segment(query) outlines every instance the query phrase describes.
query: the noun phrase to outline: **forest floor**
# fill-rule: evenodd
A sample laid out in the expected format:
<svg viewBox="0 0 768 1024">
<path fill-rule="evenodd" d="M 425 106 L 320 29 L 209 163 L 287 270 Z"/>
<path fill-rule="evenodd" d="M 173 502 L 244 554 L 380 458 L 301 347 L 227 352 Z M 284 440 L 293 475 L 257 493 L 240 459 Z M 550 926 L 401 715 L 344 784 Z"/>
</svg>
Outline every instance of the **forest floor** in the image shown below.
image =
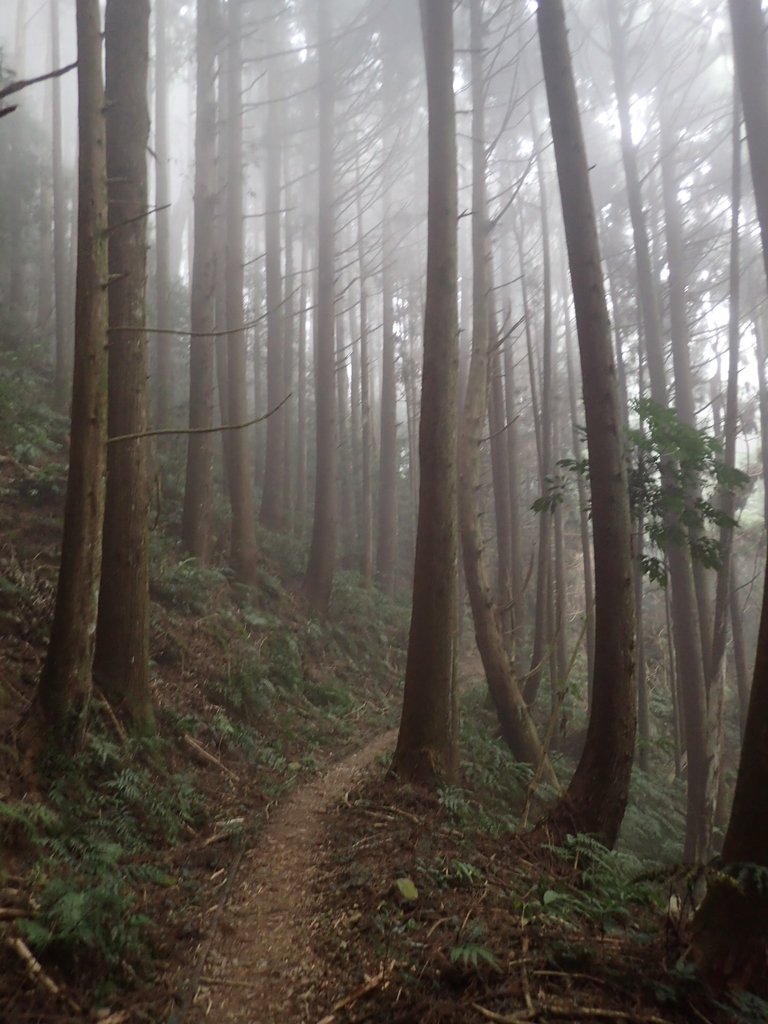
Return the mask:
<svg viewBox="0 0 768 1024">
<path fill-rule="evenodd" d="M 531 805 L 530 776 L 499 744 L 481 685 L 468 684 L 462 702 L 462 785 L 430 793 L 400 784 L 387 774 L 401 698 L 407 608 L 392 606 L 340 573 L 330 620 L 319 623 L 296 598 L 304 556 L 299 546 L 264 535 L 259 587 L 244 593 L 223 571 L 190 564 L 160 530 L 152 540 L 152 682 L 160 735 L 150 743 L 132 742 L 97 691 L 86 749 L 71 763 L 53 762 L 39 775 L 26 764 L 17 733 L 39 677 L 52 610 L 65 466 L 46 446 L 20 451 L 0 460 L 0 1024 L 434 1024 L 613 1021 L 629 1024 L 767 1024 L 768 1005 L 745 995 L 718 998 L 703 989 L 685 955 L 694 878 L 672 864 L 682 823 L 669 786 L 639 779 L 626 820 L 624 853 L 611 853 L 578 836 L 559 846 L 533 844 L 524 831 L 542 805 Z M 470 653 L 463 674 L 478 676 Z"/>
</svg>

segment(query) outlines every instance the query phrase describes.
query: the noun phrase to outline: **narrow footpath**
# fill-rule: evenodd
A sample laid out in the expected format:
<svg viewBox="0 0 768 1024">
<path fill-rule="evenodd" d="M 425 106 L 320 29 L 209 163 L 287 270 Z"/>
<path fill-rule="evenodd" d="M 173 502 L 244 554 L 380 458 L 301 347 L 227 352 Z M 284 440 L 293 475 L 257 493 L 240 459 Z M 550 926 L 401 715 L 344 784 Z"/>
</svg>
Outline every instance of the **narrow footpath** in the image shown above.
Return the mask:
<svg viewBox="0 0 768 1024">
<path fill-rule="evenodd" d="M 200 1024 L 204 1021 L 227 1024 L 316 1024 L 341 993 L 323 991 L 323 965 L 313 953 L 313 935 L 320 922 L 314 891 L 320 855 L 326 836 L 325 811 L 334 801 L 340 800 L 379 755 L 393 750 L 398 732 L 393 730 L 379 736 L 311 782 L 301 787 L 270 817 L 257 843 L 232 868 L 237 872 L 230 891 L 211 925 L 215 934 L 198 952 L 203 961 L 189 967 L 197 990 L 190 994 L 188 1010 L 171 1018 L 182 1024 Z"/>
</svg>

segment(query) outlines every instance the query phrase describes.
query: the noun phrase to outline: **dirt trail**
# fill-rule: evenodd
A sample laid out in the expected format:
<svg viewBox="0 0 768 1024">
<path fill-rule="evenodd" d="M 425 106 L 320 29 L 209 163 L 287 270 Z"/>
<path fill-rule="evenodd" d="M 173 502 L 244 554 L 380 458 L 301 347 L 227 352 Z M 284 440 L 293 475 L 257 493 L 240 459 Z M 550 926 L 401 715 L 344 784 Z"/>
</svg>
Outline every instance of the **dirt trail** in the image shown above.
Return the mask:
<svg viewBox="0 0 768 1024">
<path fill-rule="evenodd" d="M 269 821 L 257 844 L 242 857 L 233 887 L 217 923 L 215 936 L 207 954 L 188 1021 L 196 1023 L 206 1019 L 217 1024 L 295 1024 L 318 1021 L 324 1016 L 324 1007 L 342 993 L 329 993 L 322 999 L 323 964 L 314 956 L 312 938 L 319 919 L 313 889 L 325 835 L 324 812 L 331 803 L 340 798 L 378 755 L 394 748 L 397 734 L 394 730 L 382 735 L 294 793 Z"/>
</svg>

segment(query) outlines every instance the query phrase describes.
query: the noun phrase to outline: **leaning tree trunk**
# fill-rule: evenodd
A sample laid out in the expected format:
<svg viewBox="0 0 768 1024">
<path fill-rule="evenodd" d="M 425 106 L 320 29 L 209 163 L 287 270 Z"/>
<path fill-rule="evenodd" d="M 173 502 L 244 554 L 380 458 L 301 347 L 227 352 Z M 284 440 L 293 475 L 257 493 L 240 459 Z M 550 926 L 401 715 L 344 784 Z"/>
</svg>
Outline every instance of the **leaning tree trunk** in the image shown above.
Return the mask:
<svg viewBox="0 0 768 1024">
<path fill-rule="evenodd" d="M 419 440 L 420 482 L 411 625 L 406 666 L 404 702 L 393 768 L 403 779 L 434 785 L 439 781 L 453 781 L 457 775 L 457 717 L 455 684 L 456 590 L 456 422 L 458 363 L 457 256 L 457 169 L 454 89 L 453 85 L 453 7 L 442 0 L 420 0 L 422 27 L 427 76 L 429 122 L 428 141 L 429 165 L 427 291 L 424 325 L 424 346 Z"/>
<path fill-rule="evenodd" d="M 691 861 L 703 859 L 709 847 L 712 821 L 707 818 L 708 762 L 707 711 L 702 642 L 694 578 L 689 547 L 687 543 L 669 543 L 667 553 L 671 584 L 673 629 L 685 721 L 688 767 L 686 832 L 684 858 Z M 609 4 L 607 9 L 611 40 L 611 51 L 621 133 L 621 143 L 637 268 L 638 296 L 644 332 L 651 396 L 656 405 L 667 406 L 666 371 L 658 305 L 635 146 L 631 134 L 630 95 L 626 75 L 626 56 L 618 2 Z M 664 526 L 670 536 L 680 532 L 688 538 L 679 516 L 667 510 Z M 662 486 L 669 490 L 674 468 L 667 459 L 662 466 Z"/>
<path fill-rule="evenodd" d="M 493 598 L 483 557 L 485 539 L 482 534 L 478 497 L 481 491 L 480 458 L 489 402 L 489 333 L 488 278 L 489 249 L 484 126 L 484 96 L 486 85 L 483 68 L 482 1 L 472 0 L 470 14 L 472 62 L 473 213 L 472 224 L 473 263 L 472 346 L 466 390 L 461 440 L 459 450 L 459 517 L 465 576 L 473 617 L 476 639 L 503 737 L 517 759 L 544 771 L 544 779 L 552 784 L 556 781 L 511 667 L 503 636 L 499 614 Z"/>
<path fill-rule="evenodd" d="M 562 0 L 539 0 L 537 20 L 562 204 L 581 360 L 592 503 L 595 576 L 595 659 L 592 706 L 584 750 L 564 800 L 551 813 L 555 827 L 589 832 L 611 847 L 615 842 L 627 802 L 635 738 L 634 649 L 631 530 L 622 425 L 618 401 L 618 388 L 586 154 L 571 63 Z"/>
<path fill-rule="evenodd" d="M 101 28 L 98 0 L 78 0 L 76 10 L 78 61 L 78 119 L 79 127 L 77 269 L 75 312 L 75 341 L 70 452 L 59 577 L 49 645 L 35 701 L 35 715 L 55 749 L 65 751 L 76 749 L 83 741 L 92 684 L 92 672 L 101 558 L 105 480 L 107 413 L 107 198 Z"/>
</svg>

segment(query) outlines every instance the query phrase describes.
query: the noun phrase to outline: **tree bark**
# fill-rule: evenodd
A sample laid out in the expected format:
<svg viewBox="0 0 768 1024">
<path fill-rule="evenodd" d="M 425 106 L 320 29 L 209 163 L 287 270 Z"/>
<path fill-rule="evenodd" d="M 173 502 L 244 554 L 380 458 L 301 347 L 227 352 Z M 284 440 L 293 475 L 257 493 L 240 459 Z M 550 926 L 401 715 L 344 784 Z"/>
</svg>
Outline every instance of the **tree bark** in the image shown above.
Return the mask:
<svg viewBox="0 0 768 1024">
<path fill-rule="evenodd" d="M 315 495 L 312 537 L 303 590 L 311 605 L 323 614 L 328 611 L 335 569 L 337 536 L 337 425 L 336 420 L 334 310 L 335 245 L 334 240 L 334 130 L 335 70 L 333 64 L 332 20 L 330 0 L 318 0 L 318 204 L 317 289 L 315 299 L 315 340 L 316 444 Z"/>
<path fill-rule="evenodd" d="M 427 83 L 429 123 L 428 136 L 429 170 L 427 283 L 419 444 L 420 482 L 412 609 L 405 678 L 404 704 L 392 769 L 405 780 L 433 785 L 457 777 L 457 718 L 455 684 L 456 593 L 457 530 L 456 525 L 456 424 L 458 357 L 457 260 L 457 169 L 455 112 L 453 85 L 453 7 L 442 0 L 420 0 Z"/>
<path fill-rule="evenodd" d="M 266 212 L 265 221 L 266 296 L 267 308 L 267 408 L 276 408 L 285 396 L 283 280 L 282 268 L 281 209 L 281 169 L 282 101 L 280 97 L 280 79 L 276 61 L 271 59 L 267 72 L 269 89 L 266 124 L 265 195 Z M 287 471 L 284 446 L 286 409 L 282 408 L 270 416 L 267 422 L 266 453 L 260 518 L 264 526 L 272 530 L 283 530 L 286 522 L 285 479 Z"/>
<path fill-rule="evenodd" d="M 762 806 L 768 780 L 768 622 L 768 573 L 767 569 L 753 681 L 732 810 L 721 857 L 726 872 L 735 877 L 718 879 L 712 884 L 694 922 L 693 953 L 702 972 L 712 983 L 747 989 L 766 995 L 766 963 L 768 959 L 768 896 L 764 882 L 768 861 L 768 817 L 755 811 Z M 765 39 L 766 26 L 760 0 L 729 0 L 737 76 L 742 100 L 766 276 L 768 281 L 768 56 Z"/>
<path fill-rule="evenodd" d="M 635 738 L 634 651 L 631 532 L 621 416 L 618 404 L 618 389 L 587 160 L 572 69 L 562 0 L 540 0 L 536 14 L 560 189 L 580 349 L 592 499 L 595 570 L 596 630 L 593 700 L 584 750 L 563 802 L 552 812 L 555 825 L 593 834 L 609 847 L 615 843 L 627 801 Z"/>
<path fill-rule="evenodd" d="M 41 720 L 43 732 L 59 752 L 77 750 L 84 737 L 92 685 L 92 672 L 101 562 L 105 480 L 107 413 L 107 198 L 101 28 L 98 0 L 77 0 L 76 14 L 79 100 L 78 224 L 74 372 L 69 469 L 66 494 L 60 570 L 50 639 L 32 714 Z"/>
<path fill-rule="evenodd" d="M 691 557 L 687 544 L 670 543 L 667 550 L 672 596 L 672 613 L 680 689 L 685 709 L 686 737 L 688 761 L 688 797 L 684 856 L 687 861 L 700 860 L 706 856 L 709 846 L 712 822 L 707 818 L 706 803 L 708 762 L 707 713 L 702 641 Z M 635 147 L 631 134 L 630 95 L 626 75 L 626 57 L 623 31 L 619 18 L 618 4 L 612 2 L 607 8 L 611 42 L 611 52 L 621 132 L 621 143 L 636 260 L 639 304 L 642 318 L 651 396 L 656 404 L 666 408 L 667 402 L 665 362 L 658 306 Z M 677 516 L 669 512 L 664 519 L 669 533 L 681 531 L 687 536 Z M 662 486 L 666 485 L 671 467 L 667 461 L 662 468 Z"/>
<path fill-rule="evenodd" d="M 197 99 L 195 145 L 194 238 L 192 270 L 190 323 L 193 336 L 190 340 L 189 424 L 192 431 L 212 427 L 214 420 L 214 371 L 215 341 L 203 335 L 214 330 L 216 267 L 216 105 L 215 84 L 216 44 L 213 0 L 197 0 Z M 182 519 L 182 542 L 187 551 L 206 565 L 210 558 L 213 499 L 213 457 L 214 435 L 206 433 L 190 433 L 187 445 L 186 478 Z"/>
<path fill-rule="evenodd" d="M 170 199 L 168 122 L 167 0 L 154 0 L 155 27 L 155 57 L 154 80 L 155 96 L 154 123 L 155 172 L 155 202 L 157 209 L 155 224 L 156 236 L 155 282 L 156 324 L 162 329 L 170 327 L 170 232 L 171 220 Z M 171 411 L 173 400 L 173 348 L 168 336 L 158 335 L 154 343 L 156 421 L 160 429 L 171 427 Z"/>
<path fill-rule="evenodd" d="M 149 135 L 147 84 L 149 60 L 149 0 L 108 0 L 105 18 L 107 170 L 108 174 L 109 228 L 109 432 L 112 437 L 147 431 L 147 340 L 145 326 L 147 223 L 148 202 L 146 153 Z M 147 442 L 141 438 L 110 445 L 107 455 L 107 480 L 101 582 L 94 668 L 95 679 L 109 701 L 138 734 L 152 734 L 154 726 L 149 674 L 148 513 L 149 509 Z"/>
<path fill-rule="evenodd" d="M 230 424 L 246 423 L 248 416 L 247 385 L 247 350 L 244 323 L 243 291 L 244 286 L 242 110 L 242 71 L 241 54 L 242 22 L 242 0 L 230 0 L 227 6 L 227 32 L 228 52 L 226 82 L 227 102 L 226 153 L 227 178 L 226 191 L 226 228 L 225 251 L 226 282 L 227 362 L 227 412 Z M 256 559 L 255 512 L 252 478 L 252 463 L 248 444 L 250 435 L 244 428 L 225 432 L 225 444 L 228 451 L 232 516 L 231 533 L 231 565 L 237 581 L 247 584 L 255 582 Z"/>
<path fill-rule="evenodd" d="M 55 301 L 55 339 L 54 401 L 58 409 L 67 411 L 71 397 L 72 383 L 72 342 L 68 326 L 69 303 L 67 297 L 68 276 L 66 262 L 66 225 L 62 147 L 61 79 L 55 78 L 51 81 L 52 95 L 52 162 L 53 218 L 54 281 Z M 50 0 L 51 26 L 51 48 L 52 64 L 54 68 L 61 67 L 59 17 L 59 0 Z"/>
</svg>

